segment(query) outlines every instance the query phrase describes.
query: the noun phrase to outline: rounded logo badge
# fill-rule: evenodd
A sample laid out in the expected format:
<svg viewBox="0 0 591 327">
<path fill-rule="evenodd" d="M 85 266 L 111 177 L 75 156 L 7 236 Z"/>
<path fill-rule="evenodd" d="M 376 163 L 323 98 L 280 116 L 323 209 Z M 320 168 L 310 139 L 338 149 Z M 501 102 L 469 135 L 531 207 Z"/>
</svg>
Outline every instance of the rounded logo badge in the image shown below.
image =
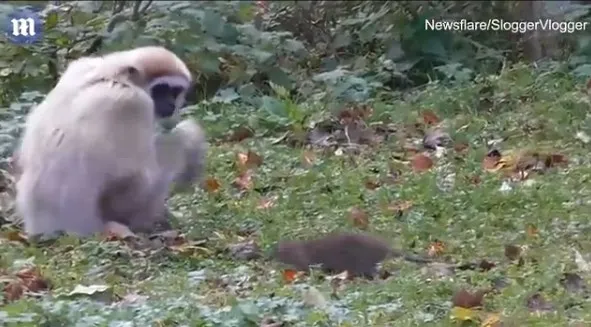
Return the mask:
<svg viewBox="0 0 591 327">
<path fill-rule="evenodd" d="M 9 14 L 4 26 L 4 33 L 7 38 L 14 43 L 24 45 L 31 44 L 37 41 L 42 37 L 43 31 L 43 22 L 38 12 L 35 11 L 28 8 L 20 8 Z"/>
</svg>

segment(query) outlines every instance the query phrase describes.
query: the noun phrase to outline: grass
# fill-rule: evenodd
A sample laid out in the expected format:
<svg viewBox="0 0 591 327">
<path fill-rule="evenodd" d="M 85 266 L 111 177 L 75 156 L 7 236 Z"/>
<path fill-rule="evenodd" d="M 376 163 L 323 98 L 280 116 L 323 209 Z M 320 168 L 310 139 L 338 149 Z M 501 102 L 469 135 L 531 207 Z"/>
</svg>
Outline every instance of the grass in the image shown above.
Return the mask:
<svg viewBox="0 0 591 327">
<path fill-rule="evenodd" d="M 0 242 L 0 267 L 11 273 L 33 263 L 52 284 L 50 295 L 24 297 L 0 307 L 0 321 L 6 326 L 259 326 L 263 317 L 274 317 L 290 326 L 456 326 L 461 324 L 450 319 L 453 294 L 461 289 L 473 290 L 488 287 L 501 277 L 508 285 L 485 298 L 482 313 L 498 313 L 505 326 L 580 326 L 591 324 L 591 305 L 584 295 L 566 291 L 559 281 L 567 271 L 588 279 L 590 275 L 574 262 L 573 248 L 584 255 L 591 251 L 590 189 L 589 147 L 574 136 L 581 130 L 591 135 L 588 98 L 569 76 L 559 73 L 539 74 L 519 65 L 500 76 L 494 76 L 468 86 L 452 88 L 436 85 L 394 101 L 374 103 L 373 121 L 388 118 L 401 127 L 416 122 L 419 110 L 430 109 L 447 121 L 452 138 L 468 142 L 468 152 L 456 159 L 453 153 L 436 161 L 433 170 L 419 174 L 404 166 L 398 183 L 371 190 L 364 186 L 367 180 L 378 180 L 388 174 L 403 143 L 417 141 L 417 137 L 396 137 L 360 154 L 339 156 L 318 150 L 312 168 L 302 165 L 303 149 L 272 143 L 278 135 L 252 137 L 239 143 L 219 143 L 210 148 L 208 175 L 222 183 L 216 195 L 200 190 L 192 194 L 179 194 L 170 201 L 177 218 L 175 224 L 189 240 L 210 239 L 204 246 L 191 249 L 137 251 L 118 242 L 65 238 L 50 247 L 36 248 L 17 242 Z M 425 268 L 399 261 L 385 264 L 395 275 L 385 280 L 344 282 L 336 292 L 338 298 L 332 297 L 333 285 L 316 274 L 292 284 L 283 281 L 281 265 L 263 260 L 240 261 L 221 249 L 241 241 L 248 231 L 264 251 L 280 239 L 307 238 L 338 230 L 355 230 L 347 216 L 351 207 L 361 207 L 370 216 L 369 231 L 385 237 L 395 246 L 423 254 L 435 240 L 445 244 L 440 259 L 458 262 L 488 260 L 498 265 L 485 272 L 474 270 L 458 271 L 451 277 L 435 277 Z M 563 153 L 569 158 L 570 166 L 533 177 L 534 185 L 519 183 L 509 192 L 499 191 L 503 181 L 500 175 L 484 172 L 480 164 L 487 151 L 485 141 L 502 138 L 501 150 L 532 148 Z M 254 150 L 265 162 L 254 173 L 254 190 L 239 196 L 231 185 L 236 175 L 236 153 Z M 226 107 L 224 112 L 200 114 L 228 118 L 205 122 L 212 135 L 240 122 L 253 121 L 238 108 Z M 113 293 L 107 301 L 96 297 L 104 293 L 69 295 L 76 285 L 109 285 Z M 526 304 L 528 297 L 539 291 L 555 310 L 544 313 L 531 313 Z M 521 265 L 510 262 L 503 253 L 507 244 L 527 247 Z M 382 208 L 395 201 L 410 201 L 414 205 L 398 217 Z M 310 306 L 310 285 L 319 291 L 329 304 L 323 308 Z M 263 198 L 276 197 L 274 205 L 266 209 L 257 208 Z M 453 180 L 453 189 L 441 190 L 443 180 Z M 466 326 L 479 326 L 480 322 L 466 322 Z M 470 181 L 479 175 L 479 185 Z"/>
</svg>

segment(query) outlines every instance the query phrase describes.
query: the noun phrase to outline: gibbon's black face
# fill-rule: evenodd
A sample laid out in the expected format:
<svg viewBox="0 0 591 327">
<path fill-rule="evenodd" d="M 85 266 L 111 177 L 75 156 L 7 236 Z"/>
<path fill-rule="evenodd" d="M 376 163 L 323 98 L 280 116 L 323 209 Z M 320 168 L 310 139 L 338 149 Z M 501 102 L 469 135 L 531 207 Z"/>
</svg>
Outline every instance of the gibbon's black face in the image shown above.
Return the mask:
<svg viewBox="0 0 591 327">
<path fill-rule="evenodd" d="M 184 88 L 180 86 L 176 86 L 164 83 L 154 85 L 151 89 L 151 96 L 154 102 L 155 107 L 156 115 L 161 118 L 166 118 L 172 116 L 177 108 L 178 103 L 178 99 L 180 95 L 184 90 Z"/>
</svg>

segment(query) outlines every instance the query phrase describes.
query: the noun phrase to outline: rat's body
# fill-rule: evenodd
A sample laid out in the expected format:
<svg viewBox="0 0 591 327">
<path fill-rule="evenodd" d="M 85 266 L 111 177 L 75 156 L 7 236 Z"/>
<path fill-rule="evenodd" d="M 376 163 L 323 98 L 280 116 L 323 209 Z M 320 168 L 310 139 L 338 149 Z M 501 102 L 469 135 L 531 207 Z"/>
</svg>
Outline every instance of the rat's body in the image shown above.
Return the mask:
<svg viewBox="0 0 591 327">
<path fill-rule="evenodd" d="M 321 265 L 321 269 L 328 273 L 339 273 L 346 270 L 351 276 L 373 277 L 377 271 L 377 264 L 390 257 L 402 257 L 406 260 L 419 263 L 427 263 L 432 261 L 425 258 L 404 254 L 395 250 L 386 242 L 378 238 L 366 234 L 346 233 L 332 234 L 317 239 L 304 241 L 286 241 L 278 243 L 272 254 L 273 258 L 298 270 L 305 271 L 312 265 Z"/>
</svg>

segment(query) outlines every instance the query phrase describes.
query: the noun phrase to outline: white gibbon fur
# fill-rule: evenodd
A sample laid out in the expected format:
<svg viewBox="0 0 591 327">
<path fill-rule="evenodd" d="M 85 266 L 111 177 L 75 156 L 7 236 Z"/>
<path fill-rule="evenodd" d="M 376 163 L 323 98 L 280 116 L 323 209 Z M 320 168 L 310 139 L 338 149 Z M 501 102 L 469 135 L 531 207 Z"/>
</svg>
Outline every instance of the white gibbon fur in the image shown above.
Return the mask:
<svg viewBox="0 0 591 327">
<path fill-rule="evenodd" d="M 108 223 L 118 223 L 127 226 L 133 231 L 148 231 L 156 223 L 166 221 L 166 201 L 172 183 L 195 184 L 203 174 L 207 144 L 201 127 L 193 120 L 183 120 L 169 133 L 155 133 L 157 119 L 177 115 L 184 102 L 184 98 L 191 82 L 191 75 L 186 66 L 176 55 L 162 47 L 142 47 L 131 50 L 116 52 L 100 57 L 86 57 L 73 61 L 67 68 L 55 87 L 37 107 L 28 115 L 23 136 L 18 151 L 18 166 L 21 172 L 17 185 L 17 210 L 24 220 L 25 232 L 30 235 L 49 235 L 58 232 L 66 232 L 84 236 L 104 231 Z"/>
</svg>

